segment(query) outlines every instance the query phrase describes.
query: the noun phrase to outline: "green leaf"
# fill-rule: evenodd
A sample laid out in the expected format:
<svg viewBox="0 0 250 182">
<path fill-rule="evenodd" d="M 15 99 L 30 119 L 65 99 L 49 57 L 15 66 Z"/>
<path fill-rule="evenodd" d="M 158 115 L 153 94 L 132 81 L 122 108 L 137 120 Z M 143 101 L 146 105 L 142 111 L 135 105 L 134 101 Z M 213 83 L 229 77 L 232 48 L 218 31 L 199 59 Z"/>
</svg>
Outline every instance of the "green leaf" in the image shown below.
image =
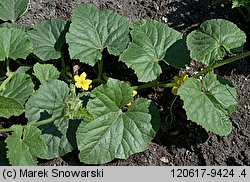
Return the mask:
<svg viewBox="0 0 250 182">
<path fill-rule="evenodd" d="M 11 29 L 9 28 L 19 29 L 25 31 L 25 32 L 29 30 L 31 28 L 27 25 L 14 23 L 10 23 L 6 22 L 2 24 L 0 24 L 0 27 L 5 28 Z"/>
<path fill-rule="evenodd" d="M 229 117 L 230 114 L 235 111 L 237 103 L 236 99 L 237 95 L 235 88 L 226 80 L 224 80 L 212 72 L 207 74 L 202 82 L 202 84 L 197 80 L 195 78 L 191 78 L 185 81 L 183 85 L 178 89 L 178 94 L 184 102 L 184 108 L 186 112 L 188 119 L 200 125 L 208 131 L 210 131 L 221 136 L 227 136 L 231 132 L 232 126 Z"/>
<path fill-rule="evenodd" d="M 13 22 L 17 21 L 26 11 L 28 8 L 29 0 L 0 0 L 0 19 L 6 21 L 11 20 Z"/>
<path fill-rule="evenodd" d="M 232 0 L 232 8 L 240 7 L 241 6 L 245 6 L 246 4 L 250 3 L 250 1 L 248 0 Z"/>
<path fill-rule="evenodd" d="M 51 64 L 42 64 L 36 63 L 33 68 L 34 72 L 34 75 L 38 78 L 41 83 L 51 81 L 51 80 L 59 78 L 60 74 L 60 73 L 57 69 L 56 67 Z"/>
<path fill-rule="evenodd" d="M 75 134 L 76 130 L 77 129 L 73 130 L 72 129 L 69 124 L 69 120 L 64 118 L 62 118 L 57 120 L 52 123 L 47 124 L 40 127 L 39 127 L 42 131 L 42 138 L 45 144 L 46 144 L 46 148 L 43 155 L 39 156 L 40 158 L 50 160 L 48 159 L 53 159 L 59 157 L 60 157 L 72 151 L 74 145 L 70 139 L 68 139 L 68 133 L 71 132 Z"/>
<path fill-rule="evenodd" d="M 13 116 L 18 116 L 24 112 L 24 107 L 19 102 L 14 99 L 10 98 L 6 98 L 2 96 L 0 96 L 0 117 L 10 118 L 8 117 L 15 115 Z"/>
<path fill-rule="evenodd" d="M 68 30 L 69 25 L 66 21 L 57 19 L 53 19 L 49 20 L 45 20 L 33 26 L 31 30 L 27 32 L 29 33 L 28 34 L 33 43 L 34 49 L 34 54 L 42 60 L 45 61 L 53 59 L 57 59 L 60 58 L 62 53 L 61 48 L 62 46 L 65 42 L 65 35 Z"/>
<path fill-rule="evenodd" d="M 11 165 L 18 166 L 16 165 L 22 166 L 26 166 L 37 165 L 37 160 L 36 158 L 43 154 L 43 152 L 45 149 L 45 145 L 41 137 L 41 131 L 37 128 L 33 126 L 29 125 L 28 126 L 24 128 L 20 125 L 13 125 L 11 128 L 13 131 L 12 135 L 8 136 L 5 141 L 7 144 L 8 151 L 7 152 L 7 156 L 9 160 Z"/>
<path fill-rule="evenodd" d="M 135 153 L 145 150 L 148 144 L 153 138 L 155 135 L 157 127 L 159 122 L 158 117 L 152 119 L 151 110 L 150 112 L 151 101 L 144 99 L 138 99 L 133 102 L 132 88 L 125 83 L 110 78 L 107 83 L 96 88 L 90 93 L 93 94 L 94 98 L 88 102 L 87 107 L 88 111 L 93 115 L 94 119 L 90 121 L 83 121 L 78 128 L 76 136 L 78 148 L 80 151 L 79 157 L 81 162 L 92 164 L 97 164 L 109 162 L 115 158 L 120 158 L 124 159 Z M 127 111 L 125 110 L 126 104 L 132 102 Z M 157 122 L 154 124 L 151 122 Z"/>
<path fill-rule="evenodd" d="M 40 120 L 41 116 L 42 113 L 46 112 L 54 118 L 61 116 L 63 116 L 66 105 L 66 102 L 68 98 L 69 93 L 69 89 L 66 83 L 62 81 L 57 80 L 53 80 L 49 82 L 44 82 L 40 87 L 28 100 L 25 105 L 25 114 L 26 118 L 28 118 L 29 122 L 35 122 L 39 120 Z"/>
<path fill-rule="evenodd" d="M 191 57 L 195 60 L 209 65 L 218 60 L 222 58 L 226 55 L 226 52 L 233 53 L 237 52 L 242 50 L 243 46 L 246 41 L 246 36 L 244 32 L 239 29 L 236 25 L 226 20 L 220 19 L 211 19 L 213 20 L 208 20 L 202 23 L 200 27 L 200 30 L 196 30 L 190 33 L 187 37 L 187 44 L 188 48 L 191 52 Z"/>
<path fill-rule="evenodd" d="M 102 58 L 102 52 L 104 48 L 107 48 L 108 52 L 113 55 L 118 55 L 126 48 L 129 41 L 129 24 L 126 18 L 119 15 L 109 10 L 105 10 L 99 11 L 94 5 L 88 4 L 81 4 L 76 7 L 73 12 L 72 18 L 72 22 L 70 26 L 69 32 L 66 36 L 66 40 L 69 45 L 69 49 L 70 55 L 72 59 L 78 59 L 82 62 L 93 66 L 96 62 Z"/>
<path fill-rule="evenodd" d="M 72 150 L 75 146 L 74 141 L 72 143 L 72 135 L 74 135 L 76 131 L 75 127 L 70 127 L 69 120 L 65 115 L 65 111 L 67 107 L 67 103 L 69 96 L 69 89 L 66 83 L 58 80 L 53 80 L 48 82 L 43 82 L 38 90 L 30 97 L 25 106 L 26 112 L 26 117 L 28 118 L 28 122 L 31 123 L 50 118 L 58 118 L 54 122 L 47 124 L 43 125 L 38 128 L 42 130 L 42 138 L 46 145 L 45 153 L 39 157 L 46 159 L 52 159 L 64 155 Z"/>
<path fill-rule="evenodd" d="M 15 74 L 26 73 L 32 68 L 28 66 L 20 66 L 15 72 Z"/>
<path fill-rule="evenodd" d="M 0 61 L 10 58 L 15 60 L 18 58 L 23 58 L 25 59 L 32 51 L 32 44 L 29 38 L 23 30 L 15 29 L 0 28 Z"/>
<path fill-rule="evenodd" d="M 164 59 L 166 63 L 167 63 L 173 67 L 178 69 L 181 68 L 185 67 L 190 64 L 190 60 L 191 60 L 190 56 L 190 52 L 187 47 L 186 42 L 186 40 L 183 36 L 183 38 L 177 41 L 171 46 L 167 49 Z"/>
<path fill-rule="evenodd" d="M 155 80 L 162 72 L 161 68 L 158 62 L 164 59 L 167 49 L 177 41 L 182 39 L 182 34 L 170 28 L 166 25 L 156 21 L 152 20 L 140 20 L 133 25 L 131 33 L 132 41 L 129 45 L 127 49 L 120 55 L 120 60 L 124 62 L 127 66 L 132 68 L 135 72 L 140 82 L 147 82 Z M 167 63 L 169 61 L 165 60 Z"/>
<path fill-rule="evenodd" d="M 28 74 L 20 73 L 19 74 L 15 74 L 11 79 L 5 86 L 5 89 L 2 91 L 0 93 L 1 96 L 12 98 L 18 101 L 23 105 L 25 105 L 24 104 L 28 98 L 32 93 L 34 89 L 34 85 L 32 81 L 30 76 Z"/>
</svg>

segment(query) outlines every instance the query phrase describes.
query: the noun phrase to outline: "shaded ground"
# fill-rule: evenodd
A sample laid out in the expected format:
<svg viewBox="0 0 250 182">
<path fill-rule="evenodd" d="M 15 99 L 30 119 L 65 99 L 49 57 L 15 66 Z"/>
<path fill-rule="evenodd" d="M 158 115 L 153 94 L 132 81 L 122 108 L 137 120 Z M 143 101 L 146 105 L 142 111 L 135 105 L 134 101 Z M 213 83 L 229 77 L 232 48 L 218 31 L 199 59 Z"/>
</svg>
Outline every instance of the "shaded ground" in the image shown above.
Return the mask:
<svg viewBox="0 0 250 182">
<path fill-rule="evenodd" d="M 191 122 L 186 120 L 185 113 L 181 107 L 181 101 L 177 99 L 176 103 L 173 109 L 174 115 L 174 120 L 170 123 L 169 110 L 170 104 L 173 99 L 172 95 L 169 94 L 169 90 L 155 89 L 148 89 L 139 93 L 140 96 L 148 97 L 156 102 L 161 112 L 162 123 L 161 128 L 153 142 L 151 143 L 146 151 L 132 156 L 126 160 L 117 160 L 105 165 L 250 165 L 250 66 L 249 61 L 243 60 L 220 68 L 217 72 L 231 81 L 236 88 L 238 93 L 238 105 L 237 110 L 231 117 L 233 124 L 233 131 L 228 137 L 221 137 L 205 132 L 202 128 Z M 213 18 L 222 18 L 227 19 L 235 23 L 243 30 L 250 33 L 249 23 L 244 22 L 243 18 L 237 10 L 231 10 L 230 5 L 226 5 L 212 6 L 210 0 L 168 0 L 164 1 L 158 0 L 149 0 L 145 1 L 139 0 L 126 0 L 122 1 L 106 0 L 76 0 L 71 3 L 64 2 L 60 3 L 62 1 L 32 0 L 28 12 L 20 20 L 21 23 L 32 24 L 45 19 L 49 19 L 58 17 L 69 20 L 72 12 L 72 8 L 77 4 L 83 2 L 91 2 L 103 9 L 110 9 L 129 18 L 132 22 L 140 18 L 151 19 L 155 19 L 167 24 L 171 27 L 186 34 L 198 27 L 201 22 Z M 40 165 L 81 165 L 77 158 L 77 150 L 65 156 L 51 161 L 43 161 Z M 250 37 L 248 33 L 248 43 Z M 247 46 L 249 51 L 249 43 Z"/>
</svg>

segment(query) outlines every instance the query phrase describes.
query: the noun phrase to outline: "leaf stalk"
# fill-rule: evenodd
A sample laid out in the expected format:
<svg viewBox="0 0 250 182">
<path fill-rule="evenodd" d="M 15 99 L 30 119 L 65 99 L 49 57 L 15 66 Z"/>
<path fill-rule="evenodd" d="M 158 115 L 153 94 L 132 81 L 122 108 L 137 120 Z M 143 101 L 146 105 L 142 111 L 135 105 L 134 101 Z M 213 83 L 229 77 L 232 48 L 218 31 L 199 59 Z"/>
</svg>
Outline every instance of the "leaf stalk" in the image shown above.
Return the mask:
<svg viewBox="0 0 250 182">
<path fill-rule="evenodd" d="M 237 55 L 233 57 L 227 59 L 216 63 L 209 66 L 204 69 L 196 74 L 197 75 L 195 75 L 192 77 L 197 78 L 203 74 L 204 74 L 214 69 L 224 65 L 235 61 L 246 57 L 250 56 L 250 51 L 246 52 L 242 54 Z"/>
</svg>

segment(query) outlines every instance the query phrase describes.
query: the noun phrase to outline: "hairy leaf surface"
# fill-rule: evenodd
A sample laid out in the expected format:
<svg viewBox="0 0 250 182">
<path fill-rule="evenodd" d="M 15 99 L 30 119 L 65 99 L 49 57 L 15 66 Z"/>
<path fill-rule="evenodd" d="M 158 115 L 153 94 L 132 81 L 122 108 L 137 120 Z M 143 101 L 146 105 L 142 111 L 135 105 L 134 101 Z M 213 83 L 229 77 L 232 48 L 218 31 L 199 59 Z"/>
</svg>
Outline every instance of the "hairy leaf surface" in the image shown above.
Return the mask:
<svg viewBox="0 0 250 182">
<path fill-rule="evenodd" d="M 191 58 L 208 65 L 222 58 L 226 55 L 226 52 L 233 53 L 237 52 L 242 50 L 243 46 L 246 41 L 246 36 L 244 32 L 239 29 L 236 25 L 226 20 L 220 19 L 211 19 L 213 20 L 208 20 L 202 23 L 199 30 L 195 30 L 187 36 L 187 44 L 188 48 L 191 52 Z"/>
<path fill-rule="evenodd" d="M 11 98 L 7 98 L 2 96 L 0 96 L 0 117 L 9 118 L 9 117 L 15 115 L 13 116 L 18 116 L 24 112 L 24 108 L 21 103 L 20 103 L 16 100 Z"/>
<path fill-rule="evenodd" d="M 228 81 L 221 78 L 215 74 L 211 72 L 206 75 L 202 83 L 202 84 L 194 78 L 191 78 L 185 81 L 183 85 L 178 89 L 178 94 L 184 102 L 184 108 L 186 112 L 188 119 L 200 125 L 208 131 L 210 131 L 221 136 L 226 136 L 231 132 L 232 126 L 229 117 L 230 114 L 235 111 L 237 103 L 236 98 L 237 94 L 235 89 Z"/>
<path fill-rule="evenodd" d="M 29 38 L 24 31 L 19 29 L 15 29 L 11 28 L 11 29 L 4 28 L 0 28 L 0 61 L 2 61 L 6 59 L 6 58 L 10 58 L 15 60 L 18 58 L 23 58 L 25 59 L 32 51 L 32 44 Z"/>
<path fill-rule="evenodd" d="M 29 125 L 27 127 L 23 128 L 22 126 L 18 125 L 13 125 L 11 128 L 13 131 L 12 135 L 8 136 L 5 141 L 7 144 L 8 151 L 7 152 L 7 156 L 9 160 L 11 165 L 18 166 L 22 166 L 22 165 L 26 166 L 37 165 L 37 157 L 38 157 L 43 154 L 43 153 L 45 149 L 45 144 L 42 139 L 41 136 L 41 131 L 37 128 L 33 126 Z"/>
<path fill-rule="evenodd" d="M 79 157 L 81 161 L 85 163 L 96 164 L 109 162 L 115 158 L 120 158 L 124 159 L 135 153 L 145 150 L 148 144 L 153 138 L 158 128 L 159 119 L 157 112 L 154 113 L 156 117 L 152 118 L 150 110 L 151 101 L 144 99 L 139 99 L 132 101 L 133 96 L 132 93 L 132 88 L 125 83 L 113 79 L 109 79 L 106 85 L 102 85 L 94 89 L 91 93 L 95 97 L 87 103 L 87 110 L 93 115 L 94 119 L 90 121 L 83 121 L 80 125 L 77 132 L 77 140 L 78 148 L 80 151 Z M 124 111 L 126 104 L 131 103 L 127 111 Z"/>
<path fill-rule="evenodd" d="M 132 41 L 129 45 L 127 49 L 120 55 L 120 60 L 124 62 L 126 65 L 134 70 L 140 82 L 147 82 L 155 80 L 162 72 L 160 65 L 158 63 L 162 60 L 166 61 L 168 64 L 168 60 L 164 60 L 165 55 L 168 48 L 172 45 L 178 40 L 182 39 L 182 35 L 178 32 L 171 28 L 166 25 L 156 21 L 150 20 L 140 20 L 134 24 L 131 31 Z"/>
<path fill-rule="evenodd" d="M 29 122 L 35 122 L 39 120 L 42 116 L 43 113 L 48 113 L 51 117 L 55 118 L 61 116 L 63 116 L 64 110 L 66 106 L 66 102 L 68 97 L 69 91 L 69 89 L 66 83 L 58 80 L 53 80 L 49 82 L 44 82 L 40 87 L 28 100 L 25 106 L 25 110 L 26 110 L 25 116 L 28 118 Z"/>
<path fill-rule="evenodd" d="M 0 0 L 0 19 L 5 21 L 12 20 L 10 21 L 14 22 L 20 18 L 26 11 L 28 8 L 29 0 Z"/>
<path fill-rule="evenodd" d="M 129 24 L 127 19 L 109 10 L 98 10 L 94 5 L 88 4 L 79 5 L 74 9 L 72 17 L 72 22 L 70 26 L 69 32 L 66 37 L 67 42 L 69 45 L 69 49 L 70 55 L 72 59 L 78 59 L 82 62 L 93 66 L 96 62 L 102 58 L 102 53 L 105 47 L 111 55 L 119 55 L 126 47 L 129 41 Z"/>
<path fill-rule="evenodd" d="M 45 20 L 33 26 L 31 30 L 27 32 L 29 33 L 28 34 L 31 39 L 33 43 L 34 50 L 34 54 L 42 60 L 45 61 L 53 59 L 57 59 L 60 58 L 62 53 L 61 48 L 62 46 L 65 42 L 65 35 L 68 30 L 68 24 L 66 21 L 57 19 L 52 19 L 50 20 Z"/>
<path fill-rule="evenodd" d="M 57 69 L 56 67 L 51 64 L 42 64 L 36 63 L 38 64 L 35 64 L 33 68 L 34 72 L 34 75 L 39 79 L 40 83 L 48 82 L 54 79 L 55 79 L 59 78 L 60 74 L 60 73 Z"/>
<path fill-rule="evenodd" d="M 31 78 L 28 74 L 22 73 L 17 73 L 19 74 L 15 74 L 11 79 L 5 86 L 4 91 L 3 89 L 0 93 L 1 96 L 12 98 L 18 101 L 23 105 L 32 93 L 34 89 L 34 85 Z"/>
</svg>

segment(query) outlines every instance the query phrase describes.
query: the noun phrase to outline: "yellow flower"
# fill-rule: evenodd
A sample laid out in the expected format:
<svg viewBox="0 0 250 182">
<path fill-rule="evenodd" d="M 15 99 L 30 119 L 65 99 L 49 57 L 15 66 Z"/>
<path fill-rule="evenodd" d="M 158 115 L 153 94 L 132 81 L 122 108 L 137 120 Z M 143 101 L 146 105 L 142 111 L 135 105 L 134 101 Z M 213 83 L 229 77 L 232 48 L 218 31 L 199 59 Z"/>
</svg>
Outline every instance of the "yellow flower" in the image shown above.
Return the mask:
<svg viewBox="0 0 250 182">
<path fill-rule="evenodd" d="M 137 96 L 137 91 L 135 90 L 133 90 L 133 98 L 136 94 Z M 131 104 L 131 102 L 126 105 L 128 106 L 132 105 Z"/>
<path fill-rule="evenodd" d="M 92 80 L 88 79 L 86 79 L 87 74 L 84 72 L 79 76 L 80 75 L 76 75 L 75 74 L 74 79 L 76 82 L 75 84 L 77 88 L 81 88 L 85 90 L 88 90 L 90 87 L 91 82 L 92 84 Z"/>
<path fill-rule="evenodd" d="M 137 96 L 137 91 L 135 90 L 133 90 L 133 98 L 136 94 Z"/>
<path fill-rule="evenodd" d="M 180 78 L 176 76 L 174 76 L 174 81 L 175 85 L 172 89 L 172 93 L 175 95 L 177 95 L 177 92 L 179 88 L 184 82 L 184 81 L 188 79 L 188 74 L 183 74 Z"/>
</svg>

